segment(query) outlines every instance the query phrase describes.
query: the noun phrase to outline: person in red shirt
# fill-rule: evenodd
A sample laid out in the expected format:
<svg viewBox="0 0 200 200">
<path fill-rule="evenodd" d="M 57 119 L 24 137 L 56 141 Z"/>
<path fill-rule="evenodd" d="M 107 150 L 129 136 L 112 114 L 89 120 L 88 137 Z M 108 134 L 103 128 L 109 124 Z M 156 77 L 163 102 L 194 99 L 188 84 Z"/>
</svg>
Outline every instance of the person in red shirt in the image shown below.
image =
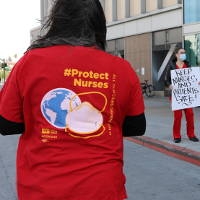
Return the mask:
<svg viewBox="0 0 200 200">
<path fill-rule="evenodd" d="M 128 62 L 121 58 L 105 53 L 106 35 L 106 20 L 99 0 L 56 0 L 45 26 L 46 34 L 31 44 L 27 51 L 14 67 L 3 88 L 0 93 L 0 133 L 4 135 L 21 134 L 17 152 L 17 188 L 19 200 L 122 200 L 127 198 L 125 187 L 125 177 L 123 171 L 123 136 L 139 136 L 145 133 L 146 124 L 143 98 L 138 77 Z"/>
<path fill-rule="evenodd" d="M 194 142 L 198 142 L 200 140 L 195 136 L 194 129 L 194 116 L 193 109 L 191 108 L 186 108 L 188 109 L 179 110 L 175 110 L 174 113 L 173 135 L 173 136 L 175 144 L 176 143 L 180 143 L 181 141 L 181 126 L 182 112 L 184 111 L 186 118 L 187 124 L 187 135 L 190 140 Z M 179 47 L 175 49 L 174 55 L 175 55 L 173 60 L 168 67 L 167 71 L 166 69 L 165 80 L 165 86 L 170 88 L 168 89 L 172 90 L 173 88 L 173 86 L 171 84 L 171 70 L 177 69 L 186 68 L 190 67 L 189 63 L 186 60 L 186 53 L 184 48 Z M 170 94 L 170 98 L 171 100 L 171 96 Z"/>
</svg>

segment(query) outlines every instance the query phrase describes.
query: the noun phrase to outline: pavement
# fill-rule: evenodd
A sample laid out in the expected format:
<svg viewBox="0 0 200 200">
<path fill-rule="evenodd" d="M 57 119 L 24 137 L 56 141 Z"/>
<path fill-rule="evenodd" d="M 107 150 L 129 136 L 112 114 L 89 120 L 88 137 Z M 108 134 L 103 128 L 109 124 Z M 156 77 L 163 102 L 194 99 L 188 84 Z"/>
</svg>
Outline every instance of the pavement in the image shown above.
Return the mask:
<svg viewBox="0 0 200 200">
<path fill-rule="evenodd" d="M 199 187 L 199 176 L 197 176 L 200 164 L 200 142 L 196 143 L 188 140 L 186 135 L 185 118 L 182 119 L 182 142 L 178 144 L 173 143 L 172 133 L 173 117 L 168 98 L 160 97 L 154 97 L 150 98 L 145 98 L 147 125 L 145 136 L 125 138 L 125 146 L 125 169 L 127 176 L 127 186 L 130 199 L 152 199 L 164 200 L 165 198 L 159 196 L 156 198 L 154 194 L 164 195 L 165 193 L 166 187 L 170 189 L 166 194 L 171 194 L 173 198 L 169 197 L 165 199 L 182 199 L 184 198 L 176 198 L 178 189 L 173 186 L 178 186 L 182 188 L 182 184 L 192 180 L 191 185 L 187 191 L 189 196 L 191 196 L 195 179 L 196 188 Z M 18 135 L 12 136 L 0 136 L 0 200 L 17 200 L 15 182 L 16 172 L 15 165 L 17 144 L 19 136 Z M 195 115 L 195 126 L 196 134 L 200 139 L 200 107 L 194 109 Z M 142 146 L 155 150 L 164 154 L 159 154 L 156 152 L 151 155 L 150 151 Z M 167 175 L 167 180 L 163 179 L 160 175 L 160 172 Z M 163 181 L 157 183 L 158 186 L 155 185 L 155 179 L 157 178 Z M 165 171 L 167 170 L 171 173 L 173 169 L 177 171 L 173 171 L 172 177 Z M 138 148 L 138 145 L 132 145 L 129 141 L 139 144 L 141 148 Z M 172 158 L 164 155 L 165 154 L 171 156 L 179 159 L 170 159 Z M 174 180 L 174 176 L 178 177 L 179 182 Z M 192 175 L 191 173 L 191 168 L 196 170 Z M 184 179 L 184 175 L 188 175 L 187 179 Z M 199 198 L 193 197 L 191 199 L 195 200 Z M 179 162 L 182 160 L 186 161 L 188 162 Z M 187 196 L 183 199 L 189 199 Z M 148 170 L 154 170 L 154 174 L 153 172 Z M 148 187 L 151 185 L 156 187 Z M 149 194 L 154 195 L 154 196 L 149 196 Z M 138 198 L 136 195 L 141 195 Z M 180 191 L 178 195 L 182 194 Z M 139 172 L 136 170 L 141 169 Z M 132 182 L 136 179 L 135 183 Z M 171 167 L 169 170 L 169 164 Z"/>
<path fill-rule="evenodd" d="M 186 122 L 184 114 L 182 120 L 181 133 L 182 139 L 181 143 L 174 143 L 172 134 L 173 118 L 173 113 L 171 110 L 170 100 L 166 97 L 158 97 L 154 96 L 149 98 L 145 97 L 145 103 L 146 111 L 145 111 L 147 123 L 147 127 L 145 135 L 136 137 L 126 138 L 128 140 L 132 141 L 136 143 L 166 154 L 191 163 L 200 166 L 200 142 L 193 142 L 188 139 L 186 133 Z M 200 139 L 200 107 L 196 107 L 198 108 L 194 108 L 195 122 L 195 132 L 196 136 Z"/>
</svg>

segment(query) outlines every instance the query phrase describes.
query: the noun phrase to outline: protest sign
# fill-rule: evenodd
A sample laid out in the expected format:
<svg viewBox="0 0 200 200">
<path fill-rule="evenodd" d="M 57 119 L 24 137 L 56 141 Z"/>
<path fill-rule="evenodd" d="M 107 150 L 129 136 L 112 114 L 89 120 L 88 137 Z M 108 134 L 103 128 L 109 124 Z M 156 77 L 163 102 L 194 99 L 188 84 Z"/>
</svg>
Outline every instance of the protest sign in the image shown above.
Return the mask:
<svg viewBox="0 0 200 200">
<path fill-rule="evenodd" d="M 172 91 L 172 110 L 178 110 L 182 109 L 195 107 L 200 106 L 200 84 L 199 86 L 200 78 L 200 68 L 198 67 L 190 67 L 192 68 L 187 68 L 171 70 L 171 79 L 173 88 Z"/>
</svg>

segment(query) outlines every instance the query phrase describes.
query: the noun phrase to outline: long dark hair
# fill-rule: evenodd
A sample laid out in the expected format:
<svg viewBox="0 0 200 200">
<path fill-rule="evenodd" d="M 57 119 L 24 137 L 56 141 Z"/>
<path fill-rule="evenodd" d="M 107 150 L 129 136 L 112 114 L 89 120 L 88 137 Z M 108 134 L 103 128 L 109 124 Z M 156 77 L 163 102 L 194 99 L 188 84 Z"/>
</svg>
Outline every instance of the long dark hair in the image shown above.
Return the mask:
<svg viewBox="0 0 200 200">
<path fill-rule="evenodd" d="M 43 29 L 46 33 L 37 40 L 33 42 L 29 48 L 30 49 L 63 44 L 67 44 L 75 46 L 94 46 L 103 50 L 105 50 L 106 42 L 106 21 L 104 13 L 101 4 L 98 0 L 55 0 L 55 1 L 50 14 L 43 27 Z"/>
<path fill-rule="evenodd" d="M 176 55 L 179 51 L 181 49 L 185 49 L 183 47 L 179 46 L 175 48 L 173 55 L 172 61 L 175 63 L 177 62 L 177 59 Z"/>
</svg>

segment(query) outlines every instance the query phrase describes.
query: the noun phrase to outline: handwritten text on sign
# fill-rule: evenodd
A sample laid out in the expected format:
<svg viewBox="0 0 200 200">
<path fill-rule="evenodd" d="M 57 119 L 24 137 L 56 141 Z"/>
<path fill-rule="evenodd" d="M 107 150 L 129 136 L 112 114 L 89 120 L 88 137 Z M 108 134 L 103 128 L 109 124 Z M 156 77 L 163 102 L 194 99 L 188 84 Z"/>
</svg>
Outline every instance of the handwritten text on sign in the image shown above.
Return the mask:
<svg viewBox="0 0 200 200">
<path fill-rule="evenodd" d="M 172 110 L 178 110 L 182 109 L 195 107 L 200 106 L 200 87 L 198 83 L 200 82 L 200 68 L 198 67 L 193 67 L 191 68 L 187 68 L 172 70 L 171 73 L 171 79 L 173 88 L 172 93 Z"/>
</svg>

